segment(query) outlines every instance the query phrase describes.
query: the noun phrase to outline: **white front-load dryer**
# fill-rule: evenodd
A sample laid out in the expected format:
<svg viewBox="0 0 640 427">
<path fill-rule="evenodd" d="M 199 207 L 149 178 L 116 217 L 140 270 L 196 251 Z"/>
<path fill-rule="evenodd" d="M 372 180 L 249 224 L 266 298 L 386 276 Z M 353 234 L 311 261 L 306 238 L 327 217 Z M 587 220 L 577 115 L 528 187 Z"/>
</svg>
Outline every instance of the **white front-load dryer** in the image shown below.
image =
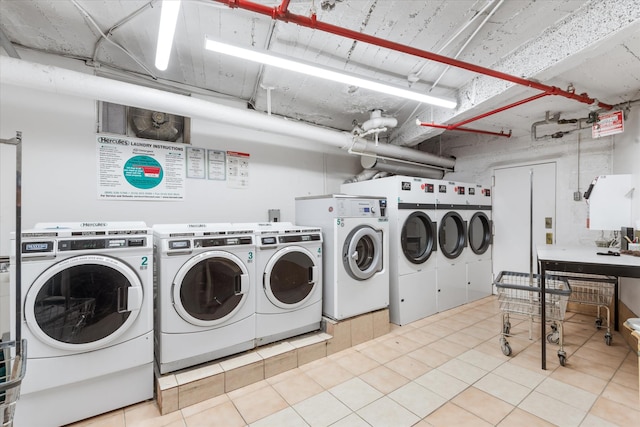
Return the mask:
<svg viewBox="0 0 640 427">
<path fill-rule="evenodd" d="M 389 223 L 386 213 L 387 201 L 386 197 L 364 196 L 354 196 L 342 194 L 296 198 L 296 223 L 303 225 L 322 227 L 324 239 L 324 275 L 323 314 L 335 320 L 339 320 L 385 308 L 389 306 Z"/>
<path fill-rule="evenodd" d="M 259 277 L 256 310 L 256 337 L 257 345 L 262 345 L 320 329 L 322 313 L 323 277 L 323 241 L 321 228 L 313 227 L 300 227 L 287 222 L 271 222 L 256 225 L 257 250 L 256 257 L 256 270 Z"/>
<path fill-rule="evenodd" d="M 431 315 L 437 311 L 436 302 L 437 287 L 436 272 L 437 230 L 435 210 L 435 189 L 434 182 L 425 178 L 397 175 L 378 179 L 342 184 L 341 189 L 344 193 L 355 195 L 383 196 L 387 197 L 387 212 L 389 220 L 389 263 L 390 287 L 389 316 L 392 323 L 404 325 Z"/>
<path fill-rule="evenodd" d="M 207 224 L 159 224 L 153 226 L 157 270 L 156 287 L 156 304 L 155 347 L 156 359 L 161 375 L 255 348 L 255 246 L 253 230 L 229 224 Z"/>
<path fill-rule="evenodd" d="M 151 230 L 142 222 L 87 222 L 78 223 L 36 224 L 35 229 L 21 232 L 20 333 L 27 341 L 27 372 L 21 387 L 21 395 L 16 408 L 15 426 L 59 426 L 142 401 L 153 397 L 153 255 Z M 16 253 L 14 239 L 11 256 L 11 297 L 14 301 L 17 293 L 16 278 Z M 12 334 L 16 333 L 16 310 L 12 304 Z"/>
<path fill-rule="evenodd" d="M 491 294 L 493 281 L 492 270 L 492 250 L 493 234 L 491 189 L 478 184 L 467 189 L 470 209 L 469 213 L 468 232 L 467 269 L 467 283 L 468 287 L 467 298 L 469 302 L 482 298 Z"/>
<path fill-rule="evenodd" d="M 466 187 L 451 181 L 437 181 L 436 202 L 436 214 L 438 226 L 438 240 L 439 248 L 436 265 L 438 286 L 437 301 L 438 311 L 442 311 L 467 303 L 467 276 L 466 267 L 467 229 L 468 221 L 466 217 L 468 210 L 466 194 Z"/>
</svg>

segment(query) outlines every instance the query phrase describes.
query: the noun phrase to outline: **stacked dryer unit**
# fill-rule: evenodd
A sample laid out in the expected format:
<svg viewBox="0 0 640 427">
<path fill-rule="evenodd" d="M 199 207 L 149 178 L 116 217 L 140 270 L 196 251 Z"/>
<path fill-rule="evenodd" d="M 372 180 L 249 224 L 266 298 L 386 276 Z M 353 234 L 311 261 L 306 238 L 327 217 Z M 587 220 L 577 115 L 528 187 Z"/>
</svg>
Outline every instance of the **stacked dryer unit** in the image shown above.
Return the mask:
<svg viewBox="0 0 640 427">
<path fill-rule="evenodd" d="M 256 342 L 259 346 L 320 329 L 322 317 L 323 273 L 323 245 L 322 230 L 317 227 L 300 227 L 287 222 L 271 222 L 251 225 L 255 227 L 257 251 L 256 255 L 257 289 L 256 320 Z"/>
<path fill-rule="evenodd" d="M 439 250 L 437 254 L 437 271 L 438 293 L 437 308 L 439 312 L 467 303 L 467 275 L 466 271 L 467 229 L 468 220 L 465 219 L 468 209 L 465 186 L 451 181 L 442 180 L 437 182 L 436 195 L 436 214 L 438 226 L 438 236 Z"/>
<path fill-rule="evenodd" d="M 404 176 L 392 176 L 373 180 L 343 184 L 341 190 L 346 193 L 356 195 L 384 195 L 388 201 L 389 233 L 389 261 L 390 284 L 389 316 L 392 323 L 404 325 L 436 313 L 437 307 L 436 253 L 438 244 L 437 240 L 435 180 Z"/>
<path fill-rule="evenodd" d="M 155 245 L 157 269 L 156 286 L 156 359 L 161 375 L 254 348 L 256 335 L 256 291 L 255 266 L 256 248 L 253 230 L 243 224 L 162 224 L 154 226 Z"/>
<path fill-rule="evenodd" d="M 468 224 L 467 276 L 468 291 L 466 299 L 470 302 L 482 298 L 491 294 L 493 281 L 492 272 L 492 254 L 491 250 L 492 240 L 492 207 L 491 190 L 480 185 L 471 184 L 467 188 L 467 194 L 469 203 Z"/>
<path fill-rule="evenodd" d="M 27 340 L 27 372 L 23 381 L 14 421 L 16 426 L 57 426 L 70 423 L 152 398 L 153 394 L 153 253 L 151 229 L 141 222 L 36 224 L 33 230 L 23 231 L 21 237 L 22 266 L 21 271 L 21 336 Z M 15 240 L 11 255 L 11 299 L 16 297 Z M 12 304 L 12 333 L 16 331 L 15 308 Z"/>
<path fill-rule="evenodd" d="M 321 227 L 324 235 L 324 273 L 323 314 L 331 319 L 340 320 L 388 307 L 389 301 L 389 224 L 386 212 L 387 201 L 386 197 L 355 196 L 340 194 L 320 196 L 296 198 L 296 224 Z"/>
</svg>

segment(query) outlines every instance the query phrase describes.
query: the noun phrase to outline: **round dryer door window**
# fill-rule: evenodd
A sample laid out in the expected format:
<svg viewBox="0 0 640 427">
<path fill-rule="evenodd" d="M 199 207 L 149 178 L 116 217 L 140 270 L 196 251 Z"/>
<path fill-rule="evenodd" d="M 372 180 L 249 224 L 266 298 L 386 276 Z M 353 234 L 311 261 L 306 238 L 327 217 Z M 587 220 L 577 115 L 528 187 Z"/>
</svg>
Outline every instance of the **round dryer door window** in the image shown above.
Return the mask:
<svg viewBox="0 0 640 427">
<path fill-rule="evenodd" d="M 430 257 L 436 246 L 435 240 L 436 238 L 436 224 L 432 222 L 427 214 L 423 212 L 412 212 L 403 225 L 401 233 L 401 244 L 404 255 L 411 263 L 418 264 L 422 264 Z"/>
<path fill-rule="evenodd" d="M 475 254 L 482 254 L 486 252 L 491 243 L 491 225 L 487 216 L 481 212 L 477 212 L 472 217 L 469 224 L 469 245 Z"/>
<path fill-rule="evenodd" d="M 383 269 L 382 261 L 383 257 L 382 231 L 373 228 L 369 226 L 364 225 L 358 227 L 351 231 L 345 240 L 343 247 L 342 255 L 344 268 L 351 277 L 357 280 L 365 280 L 370 278 Z"/>
<path fill-rule="evenodd" d="M 124 263 L 111 257 L 91 255 L 70 258 L 56 264 L 40 275 L 30 288 L 26 296 L 25 305 L 25 314 L 28 326 L 37 337 L 53 347 L 78 351 L 100 348 L 120 336 L 135 320 L 142 304 L 143 292 L 141 283 L 135 272 Z"/>
<path fill-rule="evenodd" d="M 319 268 L 312 253 L 303 247 L 289 246 L 280 249 L 270 258 L 265 268 L 263 285 L 267 297 L 271 303 L 281 308 L 292 309 L 302 305 L 310 298 L 318 284 Z"/>
<path fill-rule="evenodd" d="M 453 259 L 459 257 L 466 245 L 466 225 L 461 216 L 455 212 L 447 212 L 444 216 L 440 224 L 439 231 L 439 242 L 442 253 L 448 258 Z"/>
<path fill-rule="evenodd" d="M 219 251 L 212 251 L 199 254 L 189 259 L 180 269 L 176 275 L 173 286 L 173 298 L 175 309 L 184 320 L 192 324 L 202 326 L 211 326 L 224 322 L 233 316 L 246 301 L 249 290 L 249 275 L 247 269 L 238 257 L 230 253 Z"/>
</svg>

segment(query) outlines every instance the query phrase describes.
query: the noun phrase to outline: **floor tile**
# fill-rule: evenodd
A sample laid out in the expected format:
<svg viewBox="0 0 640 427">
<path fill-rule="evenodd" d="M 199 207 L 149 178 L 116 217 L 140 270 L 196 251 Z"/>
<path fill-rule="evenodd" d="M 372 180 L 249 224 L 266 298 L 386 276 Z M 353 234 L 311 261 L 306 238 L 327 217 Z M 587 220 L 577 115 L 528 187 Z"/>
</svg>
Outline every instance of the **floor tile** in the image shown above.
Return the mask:
<svg viewBox="0 0 640 427">
<path fill-rule="evenodd" d="M 601 396 L 594 404 L 589 414 L 591 414 L 615 424 L 619 426 L 632 426 L 637 425 L 638 421 L 640 418 L 640 411 L 634 410 L 620 403 L 611 400 Z"/>
<path fill-rule="evenodd" d="M 552 378 L 546 378 L 535 390 L 535 391 L 546 395 L 558 401 L 563 402 L 569 405 L 586 412 L 589 410 L 599 395 L 589 392 L 577 387 L 556 380 Z"/>
<path fill-rule="evenodd" d="M 638 391 L 637 389 L 629 388 L 613 382 L 610 382 L 603 392 L 601 396 L 626 406 L 635 410 L 640 410 L 640 403 Z"/>
<path fill-rule="evenodd" d="M 598 395 L 603 391 L 607 384 L 606 380 L 578 371 L 572 365 L 568 365 L 560 369 L 554 370 L 550 377 L 562 382 L 566 383 Z"/>
<path fill-rule="evenodd" d="M 339 357 L 335 359 L 338 364 L 350 372 L 355 375 L 360 375 L 380 365 L 380 363 L 358 352 L 347 353 L 344 357 Z"/>
<path fill-rule="evenodd" d="M 533 370 L 522 367 L 512 363 L 504 363 L 496 368 L 493 373 L 515 382 L 528 388 L 532 389 L 539 385 L 548 376 L 539 373 L 540 369 Z"/>
<path fill-rule="evenodd" d="M 489 372 L 485 370 L 463 361 L 456 358 L 451 360 L 437 368 L 437 369 L 463 381 L 468 384 L 473 384 Z"/>
<path fill-rule="evenodd" d="M 401 351 L 386 344 L 386 341 L 375 343 L 377 344 L 368 347 L 361 350 L 360 353 L 366 356 L 380 364 L 386 363 L 403 355 Z"/>
<path fill-rule="evenodd" d="M 250 424 L 250 427 L 308 427 L 308 425 L 300 415 L 291 407 L 288 407 L 284 409 Z"/>
<path fill-rule="evenodd" d="M 293 409 L 312 427 L 319 427 L 328 426 L 350 414 L 352 411 L 329 392 L 326 391 L 315 396 L 293 405 Z"/>
<path fill-rule="evenodd" d="M 246 423 L 232 402 L 230 401 L 206 410 L 184 418 L 185 424 L 186 427 L 236 427 L 245 426 Z"/>
<path fill-rule="evenodd" d="M 467 351 L 470 348 L 452 341 L 447 338 L 443 338 L 426 346 L 452 357 L 455 357 Z"/>
<path fill-rule="evenodd" d="M 331 423 L 331 427 L 370 427 L 370 424 L 363 420 L 360 416 L 355 413 L 353 413 L 332 424 Z"/>
<path fill-rule="evenodd" d="M 445 354 L 427 346 L 424 346 L 408 354 L 408 356 L 414 358 L 419 361 L 433 368 L 437 367 L 441 365 L 451 359 L 451 357 Z"/>
<path fill-rule="evenodd" d="M 232 400 L 237 409 L 248 424 L 275 413 L 289 406 L 282 397 L 273 387 L 269 386 L 260 389 Z"/>
<path fill-rule="evenodd" d="M 608 421 L 598 417 L 592 414 L 588 414 L 580 425 L 580 427 L 617 427 L 617 425 Z"/>
<path fill-rule="evenodd" d="M 532 390 L 513 381 L 492 373 L 489 373 L 474 384 L 475 387 L 515 406 L 519 404 Z"/>
<path fill-rule="evenodd" d="M 385 364 L 386 367 L 411 380 L 416 378 L 422 375 L 432 369 L 431 367 L 411 357 L 404 355 Z"/>
<path fill-rule="evenodd" d="M 108 413 L 99 415 L 83 420 L 70 424 L 66 427 L 124 427 L 126 426 L 125 422 L 124 411 L 123 409 L 119 409 Z"/>
<path fill-rule="evenodd" d="M 611 380 L 614 383 L 622 385 L 626 387 L 634 389 L 638 392 L 639 383 L 638 379 L 639 377 L 637 373 L 633 373 L 625 371 L 619 368 Z"/>
<path fill-rule="evenodd" d="M 578 426 L 586 415 L 586 411 L 581 410 L 544 394 L 534 391 L 521 402 L 518 407 L 556 425 L 566 427 Z"/>
<path fill-rule="evenodd" d="M 487 371 L 490 371 L 496 368 L 506 362 L 502 359 L 497 357 L 491 356 L 476 349 L 471 349 L 466 352 L 458 356 L 457 355 L 457 359 L 464 361 Z"/>
<path fill-rule="evenodd" d="M 431 425 L 435 427 L 465 426 L 474 427 L 491 426 L 491 424 L 483 420 L 475 415 L 452 403 L 448 402 L 430 415 L 424 419 Z"/>
<path fill-rule="evenodd" d="M 390 398 L 385 396 L 357 411 L 357 414 L 370 425 L 373 427 L 398 427 L 411 426 L 420 421 L 420 418 Z"/>
<path fill-rule="evenodd" d="M 313 379 L 320 385 L 326 389 L 330 388 L 354 377 L 354 374 L 350 372 L 331 359 L 329 362 L 321 365 L 313 369 L 306 371 L 306 374 Z"/>
<path fill-rule="evenodd" d="M 441 371 L 435 369 L 416 379 L 415 382 L 437 394 L 447 399 L 450 399 L 468 387 L 468 384 Z"/>
<path fill-rule="evenodd" d="M 493 425 L 495 425 L 499 422 L 514 409 L 514 406 L 508 403 L 474 387 L 469 387 L 451 400 L 451 402 L 471 413 L 479 417 Z"/>
<path fill-rule="evenodd" d="M 360 375 L 360 378 L 381 392 L 387 394 L 409 382 L 409 379 L 408 379 L 394 371 L 384 366 L 380 366 Z"/>
<path fill-rule="evenodd" d="M 309 376 L 301 372 L 300 372 L 295 376 L 284 380 L 272 385 L 273 388 L 286 400 L 289 405 L 293 405 L 312 396 L 321 393 L 325 389 Z"/>
<path fill-rule="evenodd" d="M 502 427 L 558 427 L 553 424 L 546 421 L 530 413 L 525 411 L 518 408 L 515 408 L 512 412 L 505 417 L 497 426 Z"/>
<path fill-rule="evenodd" d="M 423 418 L 447 402 L 447 399 L 414 382 L 410 382 L 389 394 L 388 396 L 395 401 L 418 416 Z"/>
<path fill-rule="evenodd" d="M 328 391 L 353 411 L 356 411 L 361 408 L 382 397 L 384 394 L 379 391 L 361 379 L 356 377 L 330 389 Z"/>
</svg>

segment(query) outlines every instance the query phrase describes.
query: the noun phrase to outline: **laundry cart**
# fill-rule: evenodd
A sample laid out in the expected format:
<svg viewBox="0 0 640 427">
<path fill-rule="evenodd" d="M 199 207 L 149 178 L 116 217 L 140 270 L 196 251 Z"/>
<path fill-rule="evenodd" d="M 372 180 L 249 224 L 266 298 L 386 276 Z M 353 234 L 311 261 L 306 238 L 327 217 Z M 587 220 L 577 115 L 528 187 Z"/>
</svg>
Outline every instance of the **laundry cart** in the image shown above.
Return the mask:
<svg viewBox="0 0 640 427">
<path fill-rule="evenodd" d="M 16 341 L 0 342 L 0 427 L 11 427 L 13 424 L 13 419 L 16 403 L 20 394 L 20 386 L 26 371 L 26 340 L 22 340 L 20 346 L 16 346 Z"/>
<path fill-rule="evenodd" d="M 533 320 L 542 316 L 540 275 L 533 274 L 503 271 L 498 276 L 494 283 L 497 289 L 499 305 L 502 315 L 502 329 L 500 339 L 500 343 L 503 354 L 507 356 L 511 355 L 512 351 L 507 339 L 511 332 L 510 314 L 525 315 L 529 320 L 529 336 L 531 340 Z M 563 331 L 562 324 L 565 317 L 568 300 L 571 293 L 571 288 L 566 278 L 552 275 L 545 275 L 545 313 L 547 321 L 551 322 L 552 332 L 545 337 L 549 343 L 559 343 L 558 357 L 561 365 L 564 366 L 566 362 L 566 353 L 563 348 Z"/>
<path fill-rule="evenodd" d="M 597 329 L 601 329 L 603 323 L 603 319 L 601 315 L 601 308 L 604 308 L 606 312 L 606 332 L 604 336 L 606 345 L 611 345 L 612 337 L 610 326 L 610 311 L 609 307 L 612 301 L 617 281 L 615 277 L 577 273 L 573 273 L 563 272 L 561 276 L 567 280 L 571 288 L 570 302 L 586 305 L 597 306 L 597 311 L 595 325 Z"/>
</svg>

